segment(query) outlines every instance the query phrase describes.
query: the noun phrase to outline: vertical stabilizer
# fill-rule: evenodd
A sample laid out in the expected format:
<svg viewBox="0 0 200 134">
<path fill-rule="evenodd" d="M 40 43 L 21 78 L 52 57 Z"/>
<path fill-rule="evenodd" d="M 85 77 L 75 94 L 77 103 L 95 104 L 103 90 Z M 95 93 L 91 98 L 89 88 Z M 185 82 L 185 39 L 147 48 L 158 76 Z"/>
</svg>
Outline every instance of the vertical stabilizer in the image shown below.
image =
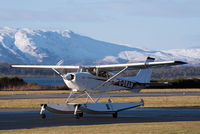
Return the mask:
<svg viewBox="0 0 200 134">
<path fill-rule="evenodd" d="M 148 67 L 149 68 L 140 69 L 136 76 L 132 77 L 129 77 L 130 80 L 135 81 L 141 83 L 150 83 L 152 71 L 152 68 Z M 154 62 L 155 58 L 147 57 L 146 61 L 144 62 L 146 63 L 150 62 Z"/>
</svg>

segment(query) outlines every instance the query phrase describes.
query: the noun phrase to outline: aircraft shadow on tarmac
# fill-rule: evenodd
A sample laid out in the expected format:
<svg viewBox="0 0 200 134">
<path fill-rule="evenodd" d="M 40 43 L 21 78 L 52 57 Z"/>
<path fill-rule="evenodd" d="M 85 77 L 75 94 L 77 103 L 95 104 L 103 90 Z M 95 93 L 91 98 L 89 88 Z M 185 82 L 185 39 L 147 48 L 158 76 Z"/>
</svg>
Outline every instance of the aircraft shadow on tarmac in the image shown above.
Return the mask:
<svg viewBox="0 0 200 134">
<path fill-rule="evenodd" d="M 127 123 L 135 123 L 156 122 L 161 122 L 182 121 L 200 121 L 200 108 L 140 108 L 132 110 L 126 111 L 119 113 L 119 117 L 117 118 L 112 118 L 112 115 L 92 115 L 84 114 L 84 117 L 79 119 L 74 118 L 73 115 L 63 115 L 53 114 L 48 112 L 46 113 L 47 117 L 46 119 L 41 119 L 40 114 L 39 116 L 39 111 L 21 112 L 0 112 L 0 130 L 19 129 L 45 127 L 66 126 L 90 125 L 108 124 Z"/>
</svg>

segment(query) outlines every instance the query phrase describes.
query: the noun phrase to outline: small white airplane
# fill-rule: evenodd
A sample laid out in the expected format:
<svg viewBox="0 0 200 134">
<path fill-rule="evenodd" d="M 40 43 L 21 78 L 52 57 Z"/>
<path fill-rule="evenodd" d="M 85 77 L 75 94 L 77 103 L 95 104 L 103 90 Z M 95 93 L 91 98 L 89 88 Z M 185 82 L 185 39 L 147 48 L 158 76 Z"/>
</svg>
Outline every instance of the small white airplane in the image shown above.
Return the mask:
<svg viewBox="0 0 200 134">
<path fill-rule="evenodd" d="M 103 65 L 81 66 L 64 66 L 60 64 L 54 65 L 11 65 L 11 67 L 18 68 L 22 68 L 45 69 L 52 69 L 58 74 L 62 77 L 66 85 L 72 90 L 65 103 L 51 103 L 41 104 L 41 109 L 40 113 L 43 119 L 47 116 L 44 114 L 45 110 L 55 113 L 74 114 L 76 118 L 82 117 L 83 113 L 96 114 L 112 114 L 113 118 L 117 118 L 118 112 L 140 106 L 144 105 L 143 99 L 142 101 L 137 103 L 136 102 L 126 103 L 114 103 L 110 96 L 107 103 L 99 103 L 99 101 L 103 96 L 106 91 L 121 90 L 128 90 L 134 92 L 139 92 L 143 88 L 149 85 L 151 77 L 152 71 L 152 67 L 169 66 L 175 65 L 188 64 L 186 62 L 178 61 L 174 61 L 154 62 L 155 58 L 147 57 L 146 61 L 143 63 L 114 64 L 108 65 Z M 124 77 L 118 76 L 122 73 L 127 70 L 131 70 L 134 69 L 140 69 L 136 76 L 128 77 Z M 88 96 L 85 103 L 71 103 L 76 99 L 84 95 Z M 101 92 L 99 96 L 96 100 L 91 96 L 92 92 L 97 92 L 97 91 Z M 66 69 L 72 73 L 61 74 L 58 70 L 60 69 Z M 73 92 L 80 92 L 79 97 L 72 98 Z M 91 103 L 87 102 L 89 98 L 93 102 Z M 112 73 L 116 71 L 118 73 Z"/>
</svg>

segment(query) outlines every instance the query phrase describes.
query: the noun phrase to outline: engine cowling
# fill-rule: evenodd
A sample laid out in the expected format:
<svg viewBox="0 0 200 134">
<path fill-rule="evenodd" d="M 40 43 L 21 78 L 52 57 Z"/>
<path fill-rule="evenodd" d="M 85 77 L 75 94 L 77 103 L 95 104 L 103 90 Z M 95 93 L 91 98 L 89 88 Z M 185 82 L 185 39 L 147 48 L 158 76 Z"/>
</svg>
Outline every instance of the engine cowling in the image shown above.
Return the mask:
<svg viewBox="0 0 200 134">
<path fill-rule="evenodd" d="M 73 80 L 75 78 L 74 74 L 66 74 L 65 77 L 65 79 L 69 80 Z"/>
</svg>

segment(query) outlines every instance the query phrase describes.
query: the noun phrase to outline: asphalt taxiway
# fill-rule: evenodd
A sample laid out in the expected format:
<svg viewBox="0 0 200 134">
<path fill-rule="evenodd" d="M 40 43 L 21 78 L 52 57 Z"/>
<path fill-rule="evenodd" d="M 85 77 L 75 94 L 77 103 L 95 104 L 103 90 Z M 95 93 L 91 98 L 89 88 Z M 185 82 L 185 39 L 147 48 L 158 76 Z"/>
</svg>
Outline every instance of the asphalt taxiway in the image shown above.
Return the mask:
<svg viewBox="0 0 200 134">
<path fill-rule="evenodd" d="M 53 113 L 46 112 L 47 118 L 42 120 L 39 114 L 39 109 L 1 109 L 0 112 L 0 130 L 21 129 L 29 128 L 46 127 L 62 126 L 83 125 L 92 125 L 105 124 L 126 123 L 136 123 L 155 122 L 159 122 L 180 121 L 200 121 L 200 107 L 198 108 L 138 108 L 125 111 L 119 112 L 118 118 L 112 118 L 112 115 L 94 115 L 84 114 L 83 118 L 77 119 L 72 115 L 53 114 Z"/>
<path fill-rule="evenodd" d="M 167 96 L 200 96 L 200 92 L 168 92 L 164 93 L 160 92 L 153 92 L 148 93 L 108 93 L 104 94 L 104 97 L 110 97 L 108 96 L 115 97 L 150 97 Z M 70 95 L 67 93 L 65 94 L 29 94 L 25 95 L 27 94 L 10 95 L 0 95 L 0 99 L 33 99 L 50 98 L 66 98 Z M 93 97 L 97 97 L 100 95 L 98 94 L 92 94 Z M 81 94 L 75 94 L 71 97 L 76 97 L 80 95 Z M 83 97 L 85 97 L 84 95 Z"/>
</svg>

